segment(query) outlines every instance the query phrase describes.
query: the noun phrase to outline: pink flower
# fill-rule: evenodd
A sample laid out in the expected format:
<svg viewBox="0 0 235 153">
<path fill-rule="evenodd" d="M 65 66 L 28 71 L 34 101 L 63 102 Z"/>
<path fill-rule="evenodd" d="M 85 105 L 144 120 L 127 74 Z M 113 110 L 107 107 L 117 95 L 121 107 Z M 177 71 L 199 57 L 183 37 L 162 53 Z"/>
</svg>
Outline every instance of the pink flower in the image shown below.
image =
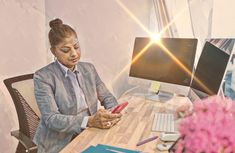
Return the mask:
<svg viewBox="0 0 235 153">
<path fill-rule="evenodd" d="M 177 148 L 176 152 L 195 153 L 213 153 L 222 152 L 235 153 L 235 102 L 228 99 L 224 99 L 218 96 L 213 96 L 206 99 L 194 102 L 193 107 L 193 113 L 189 116 L 183 119 L 179 127 L 179 130 L 182 136 L 182 137 L 177 144 Z"/>
</svg>

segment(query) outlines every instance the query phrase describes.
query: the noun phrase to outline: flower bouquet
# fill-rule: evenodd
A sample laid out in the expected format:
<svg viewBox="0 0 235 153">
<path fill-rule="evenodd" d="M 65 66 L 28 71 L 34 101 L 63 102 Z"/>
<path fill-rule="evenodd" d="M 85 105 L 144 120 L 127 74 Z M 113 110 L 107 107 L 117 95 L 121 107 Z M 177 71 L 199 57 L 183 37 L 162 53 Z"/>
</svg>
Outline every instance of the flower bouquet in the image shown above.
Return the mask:
<svg viewBox="0 0 235 153">
<path fill-rule="evenodd" d="M 186 116 L 182 121 L 179 126 L 179 130 L 181 134 L 181 139 L 179 139 L 174 148 L 176 153 L 235 153 L 235 102 L 225 98 L 225 99 L 218 96 L 213 96 L 206 99 L 194 102 L 193 105 L 193 110 L 190 115 Z"/>
</svg>

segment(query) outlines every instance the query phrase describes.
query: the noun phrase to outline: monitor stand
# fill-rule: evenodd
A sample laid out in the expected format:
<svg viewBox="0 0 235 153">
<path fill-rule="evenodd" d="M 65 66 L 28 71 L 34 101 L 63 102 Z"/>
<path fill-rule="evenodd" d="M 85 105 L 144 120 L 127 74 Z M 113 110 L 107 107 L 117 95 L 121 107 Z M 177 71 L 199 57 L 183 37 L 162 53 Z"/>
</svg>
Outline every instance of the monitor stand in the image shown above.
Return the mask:
<svg viewBox="0 0 235 153">
<path fill-rule="evenodd" d="M 148 99 L 153 101 L 164 102 L 168 101 L 173 98 L 174 94 L 169 92 L 164 91 L 160 91 L 157 93 L 152 93 L 151 95 L 147 95 L 146 98 L 147 99 Z"/>
</svg>

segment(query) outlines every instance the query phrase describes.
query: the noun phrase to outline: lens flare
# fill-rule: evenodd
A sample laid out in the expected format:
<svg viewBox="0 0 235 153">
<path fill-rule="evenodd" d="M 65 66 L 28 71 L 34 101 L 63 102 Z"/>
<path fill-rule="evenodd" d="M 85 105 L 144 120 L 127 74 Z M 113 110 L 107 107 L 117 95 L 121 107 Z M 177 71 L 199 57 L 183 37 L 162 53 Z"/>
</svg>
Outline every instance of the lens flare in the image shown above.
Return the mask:
<svg viewBox="0 0 235 153">
<path fill-rule="evenodd" d="M 175 57 L 161 42 L 161 35 L 179 18 L 188 8 L 186 5 L 179 13 L 177 13 L 171 21 L 157 34 L 154 34 L 144 26 L 132 12 L 119 0 L 116 0 L 117 3 L 130 17 L 132 19 L 151 37 L 151 41 L 134 57 L 132 59 L 131 63 L 129 63 L 121 70 L 119 74 L 117 74 L 113 81 L 114 82 L 116 82 L 121 75 L 125 73 L 130 67 L 131 65 L 139 59 L 139 57 L 143 55 L 153 43 L 155 43 L 159 44 L 159 45 L 173 61 L 177 64 L 189 75 L 193 75 L 191 71 L 182 63 L 181 64 L 180 60 Z M 196 77 L 194 75 L 194 80 L 204 89 L 209 93 L 211 94 L 215 94 L 202 82 Z"/>
</svg>

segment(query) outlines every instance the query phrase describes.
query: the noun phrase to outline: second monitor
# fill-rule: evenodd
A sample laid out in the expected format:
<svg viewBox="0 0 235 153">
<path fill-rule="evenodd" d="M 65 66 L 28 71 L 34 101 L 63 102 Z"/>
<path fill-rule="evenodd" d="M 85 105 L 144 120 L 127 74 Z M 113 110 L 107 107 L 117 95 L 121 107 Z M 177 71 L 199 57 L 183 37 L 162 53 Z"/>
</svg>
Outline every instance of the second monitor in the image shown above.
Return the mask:
<svg viewBox="0 0 235 153">
<path fill-rule="evenodd" d="M 201 98 L 203 98 L 209 96 L 218 94 L 219 91 L 221 87 L 225 72 L 230 56 L 230 55 L 226 53 L 226 52 L 207 41 L 204 46 L 200 57 L 198 62 L 191 86 L 192 90 Z"/>
</svg>

